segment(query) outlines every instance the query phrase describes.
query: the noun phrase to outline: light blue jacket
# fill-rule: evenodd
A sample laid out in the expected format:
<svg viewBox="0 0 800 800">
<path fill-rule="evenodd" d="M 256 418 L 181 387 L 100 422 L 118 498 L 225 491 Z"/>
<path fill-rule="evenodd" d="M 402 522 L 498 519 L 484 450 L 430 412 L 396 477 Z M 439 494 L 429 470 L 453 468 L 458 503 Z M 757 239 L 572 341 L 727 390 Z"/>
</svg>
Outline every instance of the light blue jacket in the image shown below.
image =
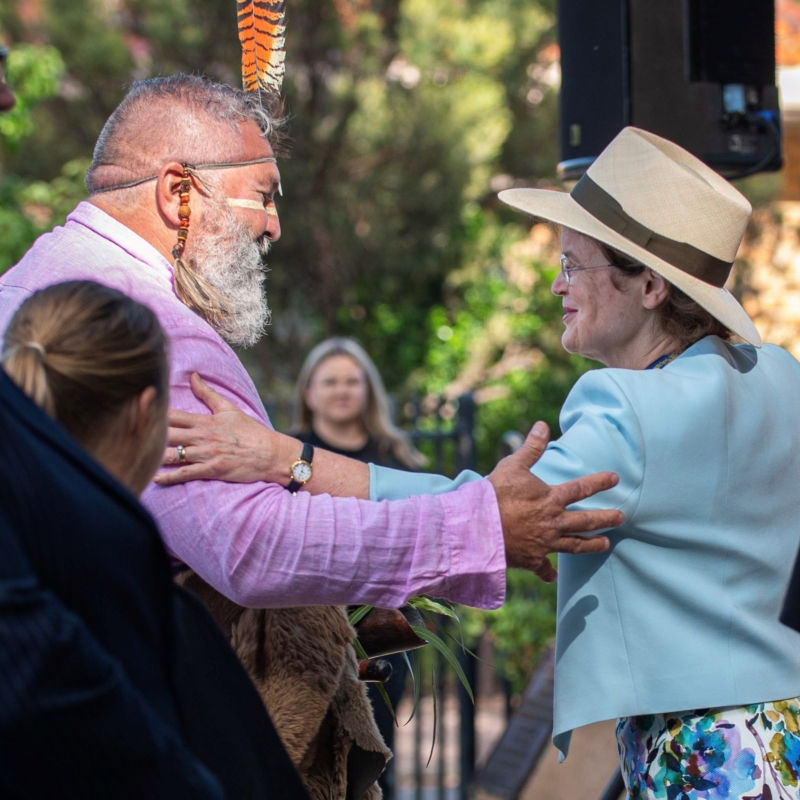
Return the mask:
<svg viewBox="0 0 800 800">
<path fill-rule="evenodd" d="M 554 742 L 564 755 L 567 751 L 572 729 L 605 719 L 779 700 L 800 695 L 800 635 L 778 622 L 779 611 L 800 541 L 800 363 L 777 346 L 728 345 L 716 337 L 706 337 L 662 370 L 600 369 L 582 376 L 571 392 L 561 412 L 562 437 L 551 444 L 532 471 L 550 484 L 607 469 L 619 474 L 619 486 L 577 505 L 582 508 L 616 507 L 624 512 L 627 522 L 610 533 L 612 550 L 600 555 L 560 556 Z M 441 477 L 371 468 L 373 498 L 388 499 L 448 490 L 476 475 L 461 475 L 454 483 Z"/>
</svg>

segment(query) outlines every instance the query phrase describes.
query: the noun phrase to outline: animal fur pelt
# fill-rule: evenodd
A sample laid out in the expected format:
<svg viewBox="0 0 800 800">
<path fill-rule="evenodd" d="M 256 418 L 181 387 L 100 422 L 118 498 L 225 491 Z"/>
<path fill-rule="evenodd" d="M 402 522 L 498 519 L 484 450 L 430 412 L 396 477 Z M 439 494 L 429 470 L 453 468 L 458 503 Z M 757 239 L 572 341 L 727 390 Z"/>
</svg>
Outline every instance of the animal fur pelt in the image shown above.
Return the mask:
<svg viewBox="0 0 800 800">
<path fill-rule="evenodd" d="M 283 742 L 314 800 L 380 800 L 382 793 L 375 782 L 391 756 L 376 727 L 364 684 L 358 680 L 358 665 L 351 643 L 356 636 L 343 608 L 321 606 L 278 609 L 249 609 L 236 605 L 207 584 L 190 569 L 178 576 L 177 581 L 197 594 L 206 605 L 229 638 L 234 649 L 256 685 Z"/>
</svg>

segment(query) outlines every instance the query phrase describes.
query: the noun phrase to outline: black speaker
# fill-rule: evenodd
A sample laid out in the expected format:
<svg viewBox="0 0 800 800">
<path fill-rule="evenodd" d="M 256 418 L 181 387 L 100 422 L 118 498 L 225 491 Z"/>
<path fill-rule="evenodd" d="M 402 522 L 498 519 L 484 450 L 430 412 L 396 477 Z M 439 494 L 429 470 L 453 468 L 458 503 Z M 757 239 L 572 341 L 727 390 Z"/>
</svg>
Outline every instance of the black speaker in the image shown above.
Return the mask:
<svg viewBox="0 0 800 800">
<path fill-rule="evenodd" d="M 624 126 L 635 125 L 676 142 L 727 177 L 734 178 L 782 167 L 778 96 L 775 81 L 774 0 L 558 0 L 558 20 L 562 70 L 560 134 L 562 159 L 558 170 L 564 179 L 577 179 Z"/>
</svg>

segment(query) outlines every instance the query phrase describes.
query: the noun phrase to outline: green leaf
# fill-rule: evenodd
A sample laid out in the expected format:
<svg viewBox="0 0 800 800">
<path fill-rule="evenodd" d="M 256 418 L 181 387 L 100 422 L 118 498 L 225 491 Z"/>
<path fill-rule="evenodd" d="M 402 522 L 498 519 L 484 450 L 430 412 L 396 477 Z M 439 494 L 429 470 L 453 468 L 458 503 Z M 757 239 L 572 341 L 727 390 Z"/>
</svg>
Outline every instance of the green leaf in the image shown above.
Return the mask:
<svg viewBox="0 0 800 800">
<path fill-rule="evenodd" d="M 369 605 L 363 605 L 351 611 L 348 617 L 349 622 L 353 627 L 359 622 L 372 610 L 373 606 Z"/>
<path fill-rule="evenodd" d="M 361 644 L 358 639 L 354 639 L 352 643 L 353 648 L 358 658 L 362 660 L 368 660 L 369 657 Z"/>
<path fill-rule="evenodd" d="M 461 637 L 459 640 L 449 632 L 445 626 L 440 625 L 437 619 L 421 612 L 424 619 L 435 626 L 437 630 L 449 639 L 464 652 L 479 662 L 496 671 L 499 671 L 495 664 L 488 662 L 481 658 L 472 650 L 466 646 L 463 636 L 463 631 L 459 623 L 459 632 Z"/>
<path fill-rule="evenodd" d="M 437 712 L 436 670 L 432 669 L 431 678 L 432 676 L 432 690 L 433 712 L 433 722 L 431 747 L 428 760 L 426 764 L 426 768 L 429 766 L 433 755 L 436 739 L 438 713 Z"/>
<path fill-rule="evenodd" d="M 411 713 L 405 725 L 409 724 L 416 714 L 420 700 L 421 688 L 419 654 L 418 650 L 412 650 L 413 668 L 409 660 L 408 653 L 404 651 L 404 655 L 408 664 L 412 677 L 413 685 L 414 699 Z"/>
<path fill-rule="evenodd" d="M 398 722 L 390 699 L 382 682 L 376 682 L 377 689 L 388 709 L 392 717 L 395 726 L 398 726 Z"/>
<path fill-rule="evenodd" d="M 458 618 L 453 609 L 424 596 L 409 598 L 408 604 L 418 610 L 450 617 L 458 622 Z"/>
<path fill-rule="evenodd" d="M 460 664 L 457 658 L 442 639 L 434 633 L 426 628 L 418 626 L 411 626 L 413 631 L 440 652 L 451 665 L 468 694 L 474 704 L 474 696 L 472 690 Z"/>
</svg>

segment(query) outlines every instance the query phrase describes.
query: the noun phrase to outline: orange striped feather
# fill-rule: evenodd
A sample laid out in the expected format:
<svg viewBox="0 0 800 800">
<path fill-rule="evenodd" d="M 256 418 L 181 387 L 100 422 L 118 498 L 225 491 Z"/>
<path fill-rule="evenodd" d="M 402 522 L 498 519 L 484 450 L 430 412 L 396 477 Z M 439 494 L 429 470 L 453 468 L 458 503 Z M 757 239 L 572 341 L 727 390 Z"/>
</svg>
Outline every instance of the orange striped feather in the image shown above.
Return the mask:
<svg viewBox="0 0 800 800">
<path fill-rule="evenodd" d="M 237 4 L 238 31 L 242 49 L 242 70 L 243 84 L 245 91 L 263 90 L 279 94 L 285 72 L 285 0 L 239 0 Z"/>
</svg>

